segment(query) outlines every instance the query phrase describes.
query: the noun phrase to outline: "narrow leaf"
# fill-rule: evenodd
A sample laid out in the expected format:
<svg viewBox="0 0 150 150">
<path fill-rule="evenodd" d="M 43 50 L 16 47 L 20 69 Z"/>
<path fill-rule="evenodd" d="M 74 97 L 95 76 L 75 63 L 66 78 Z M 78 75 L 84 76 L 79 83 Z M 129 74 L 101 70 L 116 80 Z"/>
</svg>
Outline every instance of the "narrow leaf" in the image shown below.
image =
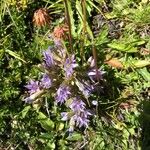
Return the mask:
<svg viewBox="0 0 150 150">
<path fill-rule="evenodd" d="M 4 51 L 7 52 L 7 53 L 15 58 L 20 60 L 24 62 L 25 64 L 26 62 L 26 61 L 22 59 L 19 55 L 12 51 L 7 49 L 7 50 Z"/>
<path fill-rule="evenodd" d="M 70 18 L 71 25 L 71 29 L 73 37 L 77 37 L 76 36 L 75 30 L 76 30 L 74 17 L 73 16 L 73 11 L 71 7 L 71 1 L 68 1 L 68 7 Z"/>
<path fill-rule="evenodd" d="M 22 118 L 25 118 L 26 115 L 29 111 L 31 107 L 32 106 L 26 106 L 21 112 Z"/>
<path fill-rule="evenodd" d="M 112 42 L 114 43 L 107 44 L 108 46 L 109 47 L 116 50 L 124 52 L 131 53 L 137 52 L 137 48 L 131 45 L 127 44 L 120 43 L 116 42 Z"/>
</svg>

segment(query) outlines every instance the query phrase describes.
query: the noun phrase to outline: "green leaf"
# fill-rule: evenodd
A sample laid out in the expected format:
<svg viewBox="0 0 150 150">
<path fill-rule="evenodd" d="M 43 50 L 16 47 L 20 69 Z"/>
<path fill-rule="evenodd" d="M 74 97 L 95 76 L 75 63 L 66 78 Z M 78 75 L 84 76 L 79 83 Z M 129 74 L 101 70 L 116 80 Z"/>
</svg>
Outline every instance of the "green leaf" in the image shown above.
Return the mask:
<svg viewBox="0 0 150 150">
<path fill-rule="evenodd" d="M 140 68 L 150 65 L 150 61 L 146 60 L 136 60 L 133 65 L 134 65 L 135 68 Z"/>
<path fill-rule="evenodd" d="M 124 129 L 123 132 L 123 137 L 127 139 L 129 138 L 130 134 L 128 130 Z"/>
<path fill-rule="evenodd" d="M 80 21 L 81 24 L 79 24 L 78 35 L 80 35 L 81 31 L 82 31 L 84 22 L 83 21 L 83 17 L 84 19 L 82 11 L 81 3 L 77 0 L 76 3 L 76 7 L 78 15 L 78 17 Z M 87 33 L 88 33 L 92 41 L 94 39 L 93 32 L 92 32 L 90 27 L 87 21 L 86 23 Z"/>
<path fill-rule="evenodd" d="M 92 0 L 87 0 L 86 3 L 86 9 L 90 17 L 91 15 L 91 13 L 93 9 L 91 8 L 93 8 L 91 4 L 94 4 L 90 1 Z"/>
<path fill-rule="evenodd" d="M 137 69 L 137 71 L 146 81 L 150 82 L 150 74 L 147 69 L 148 68 L 144 68 L 140 69 Z"/>
<path fill-rule="evenodd" d="M 76 30 L 74 17 L 73 16 L 73 11 L 71 7 L 71 1 L 67 1 L 68 8 L 70 17 L 71 26 L 71 30 L 73 37 L 76 37 L 76 33 L 75 30 Z"/>
<path fill-rule="evenodd" d="M 67 136 L 67 140 L 72 141 L 77 141 L 82 140 L 82 135 L 78 133 L 74 132 L 73 134 L 68 137 Z"/>
<path fill-rule="evenodd" d="M 48 140 L 52 140 L 53 139 L 53 135 L 49 133 L 41 133 L 41 136 L 40 134 L 39 138 L 47 140 L 48 138 Z"/>
<path fill-rule="evenodd" d="M 12 51 L 7 49 L 7 50 L 4 51 L 6 52 L 10 55 L 16 58 L 17 59 L 21 60 L 22 62 L 26 63 L 26 61 L 22 59 L 19 55 Z"/>
<path fill-rule="evenodd" d="M 142 40 L 136 40 L 130 43 L 133 45 L 138 45 L 136 46 L 142 45 L 146 42 Z"/>
<path fill-rule="evenodd" d="M 129 59 L 129 60 L 124 63 L 124 64 L 126 67 L 127 68 L 131 67 L 132 68 L 142 68 L 146 66 L 150 65 L 150 61 L 146 60 L 136 60 L 132 58 Z"/>
<path fill-rule="evenodd" d="M 48 142 L 45 148 L 45 150 L 54 150 L 56 147 L 55 143 L 53 142 Z"/>
<path fill-rule="evenodd" d="M 91 5 L 92 8 L 92 6 L 100 12 L 102 11 L 99 9 L 100 8 L 96 6 L 91 0 L 87 0 L 87 3 L 90 3 L 87 5 Z M 93 9 L 89 10 L 91 11 Z M 88 13 L 92 14 L 91 13 L 91 12 Z"/>
<path fill-rule="evenodd" d="M 108 29 L 105 25 L 101 30 L 101 31 L 98 36 L 97 38 L 96 36 L 95 43 L 96 45 L 100 45 L 104 43 L 108 42 L 108 38 L 107 37 L 108 33 Z"/>
<path fill-rule="evenodd" d="M 80 34 L 81 31 L 83 27 L 83 19 L 82 8 L 80 2 L 77 0 L 76 3 L 76 8 L 78 16 L 79 19 L 81 24 L 79 24 L 78 34 Z"/>
<path fill-rule="evenodd" d="M 38 112 L 39 116 L 38 114 L 38 121 L 44 129 L 49 131 L 53 129 L 54 127 L 54 122 L 47 117 L 41 112 Z"/>
<path fill-rule="evenodd" d="M 0 49 L 0 58 L 1 60 L 4 55 L 4 50 L 2 49 Z"/>
<path fill-rule="evenodd" d="M 135 131 L 134 128 L 130 128 L 128 129 L 131 135 L 135 135 Z"/>
<path fill-rule="evenodd" d="M 87 22 L 87 31 L 89 35 L 91 40 L 93 41 L 94 39 L 93 33 L 89 25 L 88 24 Z"/>
<path fill-rule="evenodd" d="M 31 107 L 32 106 L 26 106 L 21 112 L 22 119 L 23 118 L 25 118 L 26 114 L 27 114 Z"/>
<path fill-rule="evenodd" d="M 60 131 L 64 129 L 64 123 L 58 123 L 56 126 L 57 131 Z"/>
<path fill-rule="evenodd" d="M 125 44 L 117 42 L 113 42 L 109 44 L 107 44 L 108 46 L 109 47 L 116 50 L 124 52 L 131 53 L 137 52 L 137 48 L 131 45 L 127 44 Z"/>
</svg>

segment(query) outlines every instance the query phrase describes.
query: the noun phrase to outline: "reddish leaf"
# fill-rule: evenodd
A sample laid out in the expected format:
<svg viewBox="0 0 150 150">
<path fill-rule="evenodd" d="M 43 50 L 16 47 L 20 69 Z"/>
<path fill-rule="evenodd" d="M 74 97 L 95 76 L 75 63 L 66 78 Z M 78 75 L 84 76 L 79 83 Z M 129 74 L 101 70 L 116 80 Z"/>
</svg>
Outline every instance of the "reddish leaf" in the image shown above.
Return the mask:
<svg viewBox="0 0 150 150">
<path fill-rule="evenodd" d="M 123 66 L 121 62 L 116 58 L 113 58 L 107 61 L 104 62 L 112 67 L 119 68 L 123 68 Z"/>
</svg>

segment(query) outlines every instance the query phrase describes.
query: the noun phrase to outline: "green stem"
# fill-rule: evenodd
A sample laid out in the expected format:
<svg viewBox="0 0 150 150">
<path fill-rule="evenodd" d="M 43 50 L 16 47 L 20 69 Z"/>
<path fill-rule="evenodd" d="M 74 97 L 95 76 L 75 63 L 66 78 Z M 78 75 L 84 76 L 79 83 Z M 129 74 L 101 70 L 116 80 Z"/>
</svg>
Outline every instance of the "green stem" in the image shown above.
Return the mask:
<svg viewBox="0 0 150 150">
<path fill-rule="evenodd" d="M 85 35 L 87 30 L 86 27 L 86 0 L 82 0 L 82 4 L 83 12 L 83 31 L 85 37 Z"/>
<path fill-rule="evenodd" d="M 68 25 L 69 31 L 69 43 L 71 51 L 72 52 L 73 52 L 73 48 L 72 39 L 71 28 L 71 24 L 69 12 L 67 0 L 64 0 L 65 11 L 66 19 Z"/>
<path fill-rule="evenodd" d="M 82 4 L 83 18 L 83 32 L 81 45 L 81 49 L 80 54 L 82 59 L 82 63 L 83 63 L 85 59 L 84 50 L 85 41 L 86 35 L 85 37 L 87 29 L 86 28 L 86 0 L 82 0 Z"/>
</svg>

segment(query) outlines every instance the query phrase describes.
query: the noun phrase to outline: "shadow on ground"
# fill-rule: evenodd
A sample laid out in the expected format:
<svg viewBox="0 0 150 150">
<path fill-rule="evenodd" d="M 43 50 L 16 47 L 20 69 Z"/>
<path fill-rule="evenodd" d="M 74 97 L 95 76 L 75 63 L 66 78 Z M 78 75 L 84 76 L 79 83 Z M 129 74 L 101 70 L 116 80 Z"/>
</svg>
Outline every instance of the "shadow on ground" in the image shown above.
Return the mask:
<svg viewBox="0 0 150 150">
<path fill-rule="evenodd" d="M 150 101 L 144 101 L 142 104 L 143 110 L 142 114 L 141 112 L 140 121 L 142 130 L 141 143 L 141 149 L 144 150 L 150 150 Z"/>
</svg>

